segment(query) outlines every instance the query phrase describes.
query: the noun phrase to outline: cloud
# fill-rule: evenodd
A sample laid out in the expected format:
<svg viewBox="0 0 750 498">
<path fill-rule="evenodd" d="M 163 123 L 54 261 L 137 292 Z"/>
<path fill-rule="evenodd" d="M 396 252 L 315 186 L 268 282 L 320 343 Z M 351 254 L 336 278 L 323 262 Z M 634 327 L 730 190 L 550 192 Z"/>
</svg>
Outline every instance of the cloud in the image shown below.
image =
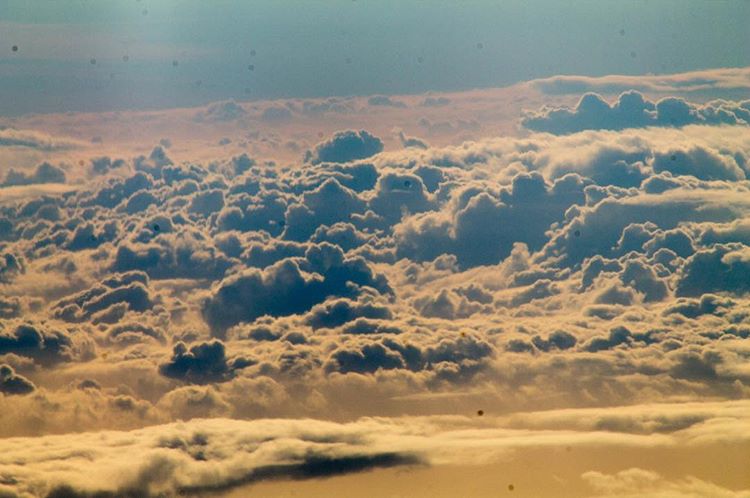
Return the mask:
<svg viewBox="0 0 750 498">
<path fill-rule="evenodd" d="M 515 414 L 513 418 L 478 420 L 465 417 L 431 417 L 365 418 L 342 424 L 308 419 L 262 419 L 246 421 L 217 418 L 151 426 L 128 432 L 89 432 L 59 436 L 5 439 L 1 445 L 0 469 L 6 475 L 5 490 L 22 495 L 53 496 L 57 493 L 149 496 L 220 491 L 273 479 L 308 479 L 396 466 L 470 464 L 507 458 L 508 452 L 532 447 L 551 451 L 567 445 L 583 452 L 586 448 L 600 448 L 610 451 L 634 449 L 644 453 L 656 447 L 700 451 L 730 436 L 747 422 L 745 401 L 734 402 L 639 406 L 626 410 L 593 408 L 576 412 L 554 411 Z M 582 479 L 602 496 L 632 491 L 638 495 L 653 491 L 656 497 L 669 490 L 722 492 L 718 486 L 691 478 L 673 482 L 665 481 L 652 471 L 627 469 L 611 476 L 598 472 L 586 472 Z M 619 416 L 625 424 L 662 420 L 675 421 L 678 416 L 694 418 L 687 428 L 671 427 L 658 432 L 634 433 L 623 429 L 597 430 L 595 425 L 610 416 Z M 703 439 L 704 424 L 713 425 L 720 438 L 713 442 Z M 571 431 L 567 420 L 587 426 Z M 48 471 L 51 465 L 60 470 L 54 473 Z M 526 427 L 516 425 L 526 419 Z"/>
<path fill-rule="evenodd" d="M 219 492 L 264 479 L 308 476 L 408 462 L 473 464 L 521 448 L 564 451 L 567 444 L 597 448 L 624 465 L 618 448 L 652 449 L 705 462 L 704 445 L 743 444 L 750 379 L 746 363 L 750 308 L 747 285 L 750 144 L 746 125 L 726 121 L 730 111 L 741 117 L 741 105 L 730 101 L 699 105 L 677 100 L 627 93 L 600 114 L 611 124 L 640 123 L 636 128 L 587 130 L 561 135 L 516 130 L 519 104 L 572 103 L 513 88 L 443 96 L 401 96 L 407 108 L 378 107 L 379 123 L 363 120 L 367 97 L 241 104 L 247 115 L 210 126 L 195 125 L 195 109 L 75 118 L 88 123 L 129 123 L 127 145 L 104 128 L 87 161 L 80 150 L 36 155 L 18 165 L 60 164 L 68 185 L 5 187 L 0 204 L 0 360 L 9 379 L 24 378 L 35 387 L 26 395 L 0 395 L 3 412 L 2 436 L 39 436 L 20 445 L 44 452 L 47 434 L 57 434 L 72 451 L 88 446 L 86 456 L 40 462 L 5 456 L 13 440 L 0 442 L 0 476 L 0 487 L 44 495 L 59 486 L 58 494 Z M 296 119 L 264 129 L 260 115 L 271 106 L 285 109 Z M 310 435 L 314 422 L 295 417 L 353 421 L 334 425 L 334 434 Z M 681 122 L 702 115 L 701 124 L 642 126 L 661 114 Z M 316 141 L 309 163 L 287 154 L 286 143 L 293 140 L 302 151 Z M 717 400 L 715 404 L 652 406 L 656 400 Z M 435 132 L 428 144 L 409 136 L 421 124 Z M 300 449 L 292 459 L 272 453 L 280 447 Z M 166 130 L 175 143 L 151 147 Z M 326 140 L 334 126 L 371 132 L 343 132 Z M 280 427 L 278 434 L 258 425 L 269 418 Z M 172 430 L 178 437 L 163 446 L 158 438 Z M 232 138 L 231 149 L 214 146 L 224 135 Z M 138 447 L 111 449 L 121 437 Z M 446 122 L 460 136 L 437 134 Z M 133 432 L 89 436 L 95 429 Z M 180 126 L 201 131 L 188 140 Z M 58 130 L 43 115 L 39 125 Z M 215 430 L 207 418 L 223 417 Z"/>
<path fill-rule="evenodd" d="M 194 119 L 198 122 L 206 122 L 210 123 L 215 122 L 227 122 L 237 120 L 247 115 L 247 111 L 239 104 L 232 100 L 229 101 L 215 102 L 206 107 L 205 110 L 196 113 Z"/>
<path fill-rule="evenodd" d="M 430 260 L 444 253 L 455 254 L 460 264 L 465 267 L 487 264 L 497 264 L 507 257 L 515 243 L 522 242 L 534 249 L 540 248 L 546 239 L 545 233 L 551 224 L 561 218 L 567 207 L 583 200 L 583 180 L 575 175 L 566 176 L 550 185 L 540 173 L 520 173 L 513 179 L 512 184 L 496 193 L 482 189 L 467 189 L 441 213 L 432 212 L 407 219 L 394 229 L 399 255 L 417 260 Z"/>
<path fill-rule="evenodd" d="M 6 187 L 28 185 L 54 183 L 65 183 L 67 177 L 63 169 L 45 162 L 36 167 L 33 173 L 28 174 L 11 169 L 8 172 L 5 179 L 0 187 Z"/>
<path fill-rule="evenodd" d="M 15 373 L 14 369 L 10 366 L 5 364 L 0 364 L 0 393 L 7 395 L 22 395 L 30 393 L 36 389 L 33 383 L 24 377 Z"/>
<path fill-rule="evenodd" d="M 31 130 L 23 130 L 11 128 L 4 128 L 0 127 L 0 147 L 19 147 L 33 149 L 46 152 L 62 150 L 68 150 L 83 147 L 83 143 L 73 139 L 54 136 Z"/>
<path fill-rule="evenodd" d="M 349 130 L 337 132 L 331 139 L 324 142 L 319 143 L 313 150 L 306 153 L 305 161 L 315 165 L 324 162 L 342 163 L 360 159 L 364 159 L 380 153 L 383 149 L 383 143 L 379 138 L 372 135 L 364 130 L 358 131 Z"/>
<path fill-rule="evenodd" d="M 304 258 L 286 258 L 262 270 L 248 269 L 228 277 L 215 286 L 210 297 L 203 303 L 202 314 L 214 332 L 220 334 L 229 327 L 245 321 L 251 321 L 264 315 L 283 316 L 309 311 L 315 304 L 321 303 L 329 296 L 355 297 L 364 286 L 388 294 L 390 290 L 386 279 L 372 270 L 365 260 L 358 258 L 345 258 L 340 249 L 326 242 L 306 249 Z"/>
<path fill-rule="evenodd" d="M 749 125 L 748 112 L 750 108 L 750 101 L 737 102 L 721 101 L 710 102 L 704 105 L 691 104 L 680 98 L 666 97 L 654 103 L 645 99 L 641 93 L 632 90 L 620 94 L 616 102 L 610 105 L 599 94 L 587 93 L 582 96 L 574 109 L 566 108 L 544 108 L 536 112 L 527 113 L 522 120 L 522 125 L 531 130 L 562 134 L 573 133 L 589 129 L 600 129 L 615 130 L 651 126 L 683 126 L 693 124 L 718 124 Z"/>
<path fill-rule="evenodd" d="M 235 370 L 249 366 L 252 362 L 244 358 L 235 358 L 230 361 L 226 356 L 224 343 L 216 340 L 193 345 L 189 348 L 182 342 L 176 344 L 173 349 L 173 355 L 169 361 L 160 365 L 160 373 L 165 376 L 197 383 L 218 382 L 227 380 L 234 375 Z"/>
<path fill-rule="evenodd" d="M 387 96 L 381 95 L 376 95 L 368 98 L 367 103 L 371 106 L 380 106 L 402 108 L 406 108 L 407 106 L 405 103 Z"/>
<path fill-rule="evenodd" d="M 0 330 L 0 355 L 9 353 L 30 358 L 42 364 L 53 364 L 57 362 L 72 360 L 75 354 L 74 342 L 68 334 L 60 330 L 53 330 L 29 323 L 15 324 L 11 321 Z M 11 376 L 12 372 L 7 375 Z"/>
<path fill-rule="evenodd" d="M 594 491 L 594 497 L 600 498 L 607 497 L 665 497 L 684 498 L 700 496 L 711 496 L 719 498 L 741 498 L 747 496 L 747 492 L 743 490 L 736 491 L 690 476 L 674 480 L 670 480 L 655 472 L 634 467 L 613 474 L 591 471 L 584 473 L 581 477 Z"/>
<path fill-rule="evenodd" d="M 292 119 L 293 115 L 292 111 L 286 107 L 280 106 L 269 106 L 263 110 L 260 117 L 261 121 L 268 123 L 281 123 L 289 121 Z"/>
<path fill-rule="evenodd" d="M 750 86 L 750 68 L 722 68 L 702 71 L 689 72 L 671 75 L 640 75 L 636 76 L 614 75 L 599 77 L 577 76 L 555 76 L 543 79 L 531 80 L 531 85 L 550 95 L 567 94 L 577 94 L 588 92 L 620 93 L 632 89 L 644 92 L 655 92 L 668 93 L 677 91 L 698 93 L 703 92 L 715 95 L 724 91 L 746 91 Z"/>
</svg>

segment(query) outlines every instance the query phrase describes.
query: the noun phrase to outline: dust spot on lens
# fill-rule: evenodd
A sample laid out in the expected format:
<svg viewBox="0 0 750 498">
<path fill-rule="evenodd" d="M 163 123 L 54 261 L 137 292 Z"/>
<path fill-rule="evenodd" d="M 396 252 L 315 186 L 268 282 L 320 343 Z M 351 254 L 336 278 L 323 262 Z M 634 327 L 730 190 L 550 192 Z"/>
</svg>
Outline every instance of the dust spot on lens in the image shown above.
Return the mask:
<svg viewBox="0 0 750 498">
<path fill-rule="evenodd" d="M 248 70 L 250 71 L 254 71 L 255 69 L 255 68 L 254 64 L 250 64 L 249 66 L 248 64 Z"/>
<path fill-rule="evenodd" d="M 124 54 L 122 58 L 123 62 L 128 62 L 129 60 L 129 56 Z"/>
<path fill-rule="evenodd" d="M 632 58 L 636 58 L 637 57 L 637 53 L 635 51 L 631 51 L 630 53 L 630 57 Z"/>
<path fill-rule="evenodd" d="M 424 58 L 422 56 L 418 56 L 420 57 L 417 57 L 417 62 L 421 64 L 422 62 L 423 64 Z"/>
<path fill-rule="evenodd" d="M 411 181 L 410 180 L 406 180 L 404 181 L 404 185 L 406 188 L 410 188 L 411 184 Z"/>
<path fill-rule="evenodd" d="M 91 58 L 90 60 L 90 64 L 92 65 L 96 65 L 97 61 L 95 58 Z"/>
<path fill-rule="evenodd" d="M 476 47 L 480 50 L 484 48 L 484 47 L 483 43 L 477 43 Z"/>
<path fill-rule="evenodd" d="M 482 416 L 484 415 L 484 411 L 480 409 L 480 410 L 477 411 L 477 415 L 481 417 Z"/>
<path fill-rule="evenodd" d="M 580 237 L 581 233 L 580 230 L 575 230 L 574 232 L 574 236 L 576 237 Z"/>
<path fill-rule="evenodd" d="M 144 16 L 148 15 L 148 10 L 146 9 L 145 8 L 142 12 L 142 13 Z"/>
<path fill-rule="evenodd" d="M 160 227 L 159 224 L 154 224 L 153 226 L 153 230 L 156 232 L 159 232 L 160 231 Z"/>
<path fill-rule="evenodd" d="M 619 33 L 621 36 L 625 36 L 625 32 L 626 33 L 624 29 L 620 29 Z"/>
<path fill-rule="evenodd" d="M 351 64 L 352 63 L 352 59 L 348 57 L 345 59 L 345 63 L 347 64 Z"/>
<path fill-rule="evenodd" d="M 17 45 L 13 45 L 11 48 L 12 51 L 14 52 L 18 52 L 19 49 Z"/>
<path fill-rule="evenodd" d="M 177 60 L 173 60 L 172 64 L 175 68 L 176 67 L 179 65 L 179 61 Z"/>
<path fill-rule="evenodd" d="M 510 491 L 514 491 L 515 487 L 513 484 L 509 484 L 508 486 L 508 490 Z"/>
<path fill-rule="evenodd" d="M 672 161 L 676 161 L 677 160 L 677 156 L 674 154 L 673 153 L 670 157 L 670 158 Z"/>
<path fill-rule="evenodd" d="M 256 54 L 256 50 L 252 49 L 250 52 L 250 56 L 255 56 Z"/>
</svg>

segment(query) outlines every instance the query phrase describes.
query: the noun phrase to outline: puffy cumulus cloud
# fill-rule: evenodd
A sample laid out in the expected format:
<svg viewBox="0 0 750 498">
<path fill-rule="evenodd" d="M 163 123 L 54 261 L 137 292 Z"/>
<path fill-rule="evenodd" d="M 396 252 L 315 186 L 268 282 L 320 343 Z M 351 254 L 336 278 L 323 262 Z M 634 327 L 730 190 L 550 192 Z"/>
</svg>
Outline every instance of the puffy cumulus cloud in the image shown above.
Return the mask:
<svg viewBox="0 0 750 498">
<path fill-rule="evenodd" d="M 640 92 L 630 90 L 621 94 L 615 102 L 611 105 L 598 94 L 588 93 L 582 96 L 575 108 L 544 108 L 538 111 L 527 113 L 522 120 L 522 125 L 529 129 L 560 134 L 572 133 L 589 129 L 599 129 L 616 130 L 649 126 L 683 126 L 691 124 L 719 124 L 746 125 L 750 124 L 750 101 L 734 102 L 720 100 L 701 105 L 692 104 L 680 98 L 667 97 L 655 102 L 648 101 Z"/>
<path fill-rule="evenodd" d="M 464 333 L 456 337 L 445 337 L 433 344 L 424 346 L 410 342 L 405 338 L 388 337 L 369 341 L 358 341 L 349 346 L 340 347 L 330 355 L 325 368 L 330 373 L 372 373 L 390 370 L 407 370 L 415 372 L 423 371 L 428 373 L 436 380 L 448 380 L 452 382 L 460 382 L 469 380 L 488 366 L 489 359 L 494 355 L 495 351 L 492 345 L 472 335 Z"/>
<path fill-rule="evenodd" d="M 29 380 L 21 375 L 17 374 L 11 366 L 4 364 L 0 364 L 0 393 L 7 395 L 23 395 L 31 393 L 36 389 L 34 384 Z"/>
<path fill-rule="evenodd" d="M 202 314 L 215 333 L 221 334 L 229 327 L 241 322 L 254 320 L 264 315 L 283 316 L 307 311 L 330 296 L 354 297 L 364 288 L 370 288 L 381 293 L 391 293 L 386 277 L 375 272 L 362 257 L 346 258 L 339 247 L 326 243 L 308 247 L 303 258 L 286 258 L 264 269 L 248 269 L 225 278 L 212 289 L 211 296 L 203 303 Z"/>
<path fill-rule="evenodd" d="M 335 299 L 337 300 L 327 301 L 313 307 L 308 314 L 306 320 L 313 329 L 322 328 L 334 328 L 359 318 L 382 319 L 391 319 L 393 316 L 391 309 L 386 305 L 373 302 L 363 302 L 353 301 L 349 299 Z"/>
<path fill-rule="evenodd" d="M 50 365 L 63 361 L 71 361 L 77 356 L 81 356 L 81 345 L 76 343 L 69 333 L 59 330 L 53 329 L 37 324 L 7 322 L 0 330 L 0 355 L 11 354 L 28 358 L 45 365 Z"/>
<path fill-rule="evenodd" d="M 697 456 L 701 451 L 714 450 L 734 438 L 734 445 L 748 442 L 742 428 L 747 422 L 747 402 L 644 405 L 624 410 L 591 408 L 574 412 L 564 410 L 514 414 L 510 417 L 429 417 L 365 418 L 342 424 L 309 419 L 262 419 L 247 421 L 218 418 L 151 426 L 128 432 L 89 432 L 59 436 L 5 439 L 1 444 L 0 469 L 6 477 L 3 491 L 23 496 L 157 496 L 221 491 L 273 479 L 309 479 L 395 466 L 473 464 L 506 460 L 511 453 L 529 449 L 552 451 L 566 447 L 581 452 L 599 449 L 611 452 L 637 450 L 640 454 L 657 455 L 659 450 L 682 450 Z M 603 497 L 633 490 L 639 493 L 679 491 L 707 492 L 713 496 L 742 496 L 707 482 L 689 478 L 670 483 L 652 471 L 628 469 L 613 475 L 587 471 L 582 480 Z M 614 417 L 623 423 L 620 427 L 598 425 Z M 706 438 L 706 428 L 713 428 L 713 437 Z M 50 465 L 60 470 L 50 474 Z M 572 423 L 583 424 L 572 431 Z"/>
<path fill-rule="evenodd" d="M 404 220 L 394 231 L 400 256 L 420 261 L 433 259 L 443 253 L 455 254 L 462 267 L 500 263 L 509 254 L 514 244 L 521 242 L 534 250 L 541 248 L 547 239 L 546 232 L 552 223 L 560 221 L 569 206 L 583 202 L 585 181 L 576 175 L 565 176 L 550 184 L 541 174 L 535 172 L 517 174 L 509 186 L 494 192 L 488 189 L 466 188 L 439 212 L 431 212 Z"/>
<path fill-rule="evenodd" d="M 737 181 L 746 179 L 745 171 L 738 164 L 735 158 L 696 146 L 686 150 L 671 150 L 656 153 L 652 164 L 654 172 L 659 173 L 667 171 L 676 176 L 683 175 L 689 175 L 704 180 L 718 180 Z"/>
<path fill-rule="evenodd" d="M 143 312 L 153 308 L 159 299 L 148 288 L 149 279 L 147 274 L 139 271 L 133 271 L 120 274 L 115 274 L 95 286 L 76 294 L 65 297 L 54 303 L 51 308 L 54 316 L 59 319 L 71 322 L 80 322 L 90 320 L 101 320 L 107 322 L 115 321 L 122 317 L 126 311 Z"/>
<path fill-rule="evenodd" d="M 7 283 L 14 279 L 17 276 L 25 272 L 25 265 L 23 259 L 12 253 L 7 253 L 0 255 L 0 283 Z"/>
<path fill-rule="evenodd" d="M 691 189 L 674 189 L 662 194 L 628 194 L 621 198 L 607 197 L 593 205 L 576 209 L 570 222 L 554 233 L 542 252 L 545 257 L 558 259 L 558 264 L 580 264 L 587 258 L 599 255 L 611 257 L 621 251 L 618 247 L 629 248 L 626 229 L 632 225 L 650 223 L 655 227 L 668 230 L 673 229 L 682 223 L 695 222 L 727 222 L 743 217 L 749 207 L 741 190 L 727 189 L 720 185 L 699 190 Z"/>
<path fill-rule="evenodd" d="M 195 114 L 194 120 L 198 122 L 205 122 L 209 123 L 235 121 L 247 115 L 247 111 L 243 107 L 243 106 L 234 101 L 230 100 L 229 101 L 215 102 L 209 105 L 203 110 Z"/>
<path fill-rule="evenodd" d="M 320 225 L 331 225 L 341 221 L 349 221 L 353 215 L 364 212 L 366 204 L 354 191 L 340 184 L 337 180 L 332 178 L 327 180 L 317 188 L 306 192 L 301 196 L 299 203 L 291 204 L 287 209 L 285 215 L 286 220 L 284 230 L 284 237 L 295 240 L 304 240 L 310 237 Z"/>
<path fill-rule="evenodd" d="M 695 296 L 699 297 L 704 294 L 723 291 L 742 294 L 747 293 L 750 288 L 747 280 L 750 269 L 750 248 L 744 245 L 735 243 L 736 244 L 719 244 L 707 249 L 698 251 L 687 260 L 679 276 L 676 286 L 676 292 L 678 296 Z"/>
<path fill-rule="evenodd" d="M 172 233 L 165 233 L 169 228 L 169 224 L 158 220 L 150 225 L 150 230 L 159 234 L 147 242 L 120 243 L 112 263 L 112 270 L 118 272 L 141 271 L 153 278 L 203 278 L 214 279 L 221 278 L 234 262 L 217 249 L 202 232 L 188 230 Z"/>
<path fill-rule="evenodd" d="M 357 131 L 351 130 L 337 132 L 333 137 L 326 141 L 320 143 L 312 150 L 307 152 L 305 156 L 305 161 L 313 164 L 317 164 L 325 162 L 340 163 L 348 162 L 354 160 L 367 158 L 382 152 L 383 148 L 383 142 L 377 137 L 364 130 Z"/>
<path fill-rule="evenodd" d="M 192 345 L 189 349 L 183 342 L 177 343 L 174 347 L 172 356 L 169 361 L 160 365 L 160 373 L 168 377 L 197 383 L 218 382 L 229 379 L 236 371 L 252 364 L 250 360 L 240 357 L 229 360 L 226 356 L 225 345 L 217 340 Z"/>
<path fill-rule="evenodd" d="M 21 171 L 10 169 L 6 175 L 5 179 L 0 185 L 0 187 L 20 186 L 37 184 L 58 183 L 65 183 L 66 179 L 66 175 L 64 170 L 47 162 L 44 162 L 36 167 L 33 173 L 28 174 Z"/>
</svg>

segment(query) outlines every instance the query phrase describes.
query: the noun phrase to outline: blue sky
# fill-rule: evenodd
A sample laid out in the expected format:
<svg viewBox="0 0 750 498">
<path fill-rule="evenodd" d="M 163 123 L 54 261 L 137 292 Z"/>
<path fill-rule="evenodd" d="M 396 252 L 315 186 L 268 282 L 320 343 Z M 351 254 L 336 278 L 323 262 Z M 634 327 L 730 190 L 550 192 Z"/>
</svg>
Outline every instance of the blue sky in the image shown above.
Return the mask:
<svg viewBox="0 0 750 498">
<path fill-rule="evenodd" d="M 95 2 L 90 0 L 25 1 L 5 0 L 0 8 L 0 82 L 6 95 L 0 104 L 1 115 L 35 112 L 151 108 L 195 105 L 226 98 L 246 99 L 408 93 L 457 90 L 505 85 L 524 80 L 558 74 L 588 75 L 670 73 L 717 67 L 750 65 L 750 35 L 745 25 L 750 16 L 750 3 L 743 1 L 710 2 L 693 0 L 665 1 L 505 1 L 377 0 L 284 1 L 256 0 L 246 2 L 181 0 L 139 0 Z"/>
</svg>

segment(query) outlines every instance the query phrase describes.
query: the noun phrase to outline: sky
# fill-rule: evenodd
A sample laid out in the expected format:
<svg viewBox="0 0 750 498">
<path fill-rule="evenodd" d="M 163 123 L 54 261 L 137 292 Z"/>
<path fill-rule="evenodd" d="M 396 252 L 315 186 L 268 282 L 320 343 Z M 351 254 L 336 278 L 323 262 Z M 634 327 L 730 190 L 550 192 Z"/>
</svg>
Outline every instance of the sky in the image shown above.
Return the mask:
<svg viewBox="0 0 750 498">
<path fill-rule="evenodd" d="M 0 8 L 0 31 L 4 45 L 0 50 L 0 81 L 5 93 L 0 112 L 8 114 L 191 106 L 226 99 L 256 99 L 414 93 L 504 86 L 526 80 L 561 74 L 586 75 L 672 73 L 719 67 L 736 67 L 750 65 L 750 54 L 741 48 L 750 44 L 746 21 L 750 16 L 750 6 L 743 0 L 714 2 L 700 0 L 676 1 L 517 1 L 329 0 L 249 1 L 145 0 L 99 2 L 74 0 L 32 2 L 6 0 Z"/>
<path fill-rule="evenodd" d="M 0 436 L 0 498 L 161 497 L 557 497 L 750 498 L 750 76 L 747 2 L 376 2 L 8 1 L 0 2 Z"/>
</svg>

